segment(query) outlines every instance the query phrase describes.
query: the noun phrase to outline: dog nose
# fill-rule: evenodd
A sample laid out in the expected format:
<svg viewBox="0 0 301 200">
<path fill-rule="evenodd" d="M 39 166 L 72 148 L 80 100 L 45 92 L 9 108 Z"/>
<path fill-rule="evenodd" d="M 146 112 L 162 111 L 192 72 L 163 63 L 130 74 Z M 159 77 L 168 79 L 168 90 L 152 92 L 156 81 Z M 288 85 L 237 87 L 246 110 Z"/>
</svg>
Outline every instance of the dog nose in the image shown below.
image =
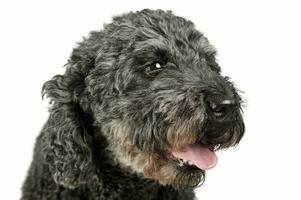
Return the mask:
<svg viewBox="0 0 301 200">
<path fill-rule="evenodd" d="M 212 98 L 208 100 L 208 106 L 211 112 L 215 118 L 222 118 L 226 116 L 228 116 L 226 115 L 232 112 L 236 106 L 235 101 L 233 100 L 222 98 Z"/>
</svg>

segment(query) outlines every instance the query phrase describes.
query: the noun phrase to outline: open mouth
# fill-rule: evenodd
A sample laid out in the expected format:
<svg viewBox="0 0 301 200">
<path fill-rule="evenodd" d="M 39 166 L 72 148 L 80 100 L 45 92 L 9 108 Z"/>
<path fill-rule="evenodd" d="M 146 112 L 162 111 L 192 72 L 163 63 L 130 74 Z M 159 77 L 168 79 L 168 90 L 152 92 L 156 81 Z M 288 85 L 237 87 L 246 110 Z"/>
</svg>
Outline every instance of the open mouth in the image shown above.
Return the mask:
<svg viewBox="0 0 301 200">
<path fill-rule="evenodd" d="M 194 168 L 203 170 L 207 170 L 211 169 L 216 166 L 218 159 L 214 151 L 213 151 L 207 147 L 201 145 L 196 143 L 192 144 L 189 144 L 182 147 L 178 149 L 173 149 L 171 152 L 172 159 L 176 161 L 180 167 L 186 166 Z"/>
</svg>

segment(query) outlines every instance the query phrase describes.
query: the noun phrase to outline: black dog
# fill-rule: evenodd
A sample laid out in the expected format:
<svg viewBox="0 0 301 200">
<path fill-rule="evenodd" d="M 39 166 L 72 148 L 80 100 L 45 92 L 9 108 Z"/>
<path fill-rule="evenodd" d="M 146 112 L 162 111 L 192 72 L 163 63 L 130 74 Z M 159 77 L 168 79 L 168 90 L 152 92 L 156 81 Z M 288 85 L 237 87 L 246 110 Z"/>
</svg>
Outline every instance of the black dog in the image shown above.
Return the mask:
<svg viewBox="0 0 301 200">
<path fill-rule="evenodd" d="M 214 151 L 237 145 L 243 135 L 244 129 L 240 106 L 241 100 L 229 78 L 220 76 L 220 68 L 215 59 L 216 52 L 205 36 L 195 29 L 193 23 L 171 13 L 160 10 L 145 10 L 114 17 L 113 22 L 105 26 L 102 31 L 94 32 L 75 48 L 66 66 L 65 75 L 58 75 L 43 85 L 43 94 L 51 99 L 50 116 L 37 140 L 32 164 L 23 187 L 23 199 L 65 199 L 132 199 L 194 199 L 193 187 L 203 183 L 205 171 L 215 166 L 217 159 Z"/>
</svg>

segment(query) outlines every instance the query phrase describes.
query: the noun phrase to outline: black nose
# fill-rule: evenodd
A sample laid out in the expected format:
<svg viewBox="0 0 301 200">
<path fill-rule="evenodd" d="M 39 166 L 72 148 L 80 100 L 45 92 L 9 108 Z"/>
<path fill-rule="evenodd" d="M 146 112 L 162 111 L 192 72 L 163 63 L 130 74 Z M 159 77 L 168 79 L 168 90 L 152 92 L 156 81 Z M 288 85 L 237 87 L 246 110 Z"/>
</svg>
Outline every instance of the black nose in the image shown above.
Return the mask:
<svg viewBox="0 0 301 200">
<path fill-rule="evenodd" d="M 210 113 L 212 113 L 215 118 L 222 118 L 226 116 L 230 113 L 235 109 L 236 105 L 234 100 L 231 100 L 226 98 L 222 98 L 218 97 L 220 98 L 215 98 L 207 99 L 209 110 L 210 108 Z"/>
</svg>

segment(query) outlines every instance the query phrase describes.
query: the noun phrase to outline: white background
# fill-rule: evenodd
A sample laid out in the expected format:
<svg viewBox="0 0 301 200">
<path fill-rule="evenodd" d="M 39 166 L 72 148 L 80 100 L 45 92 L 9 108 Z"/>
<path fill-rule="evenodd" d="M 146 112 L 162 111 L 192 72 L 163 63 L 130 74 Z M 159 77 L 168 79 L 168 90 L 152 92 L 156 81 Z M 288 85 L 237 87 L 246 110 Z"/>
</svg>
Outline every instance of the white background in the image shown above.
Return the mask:
<svg viewBox="0 0 301 200">
<path fill-rule="evenodd" d="M 301 33 L 301 7 L 297 1 L 241 1 L 198 1 L 130 0 L 116 1 L 112 0 L 102 1 L 40 1 L 10 1 L 0 3 L 0 111 L 0 199 L 11 200 L 20 198 L 20 188 L 31 160 L 34 141 L 47 117 L 47 104 L 42 101 L 40 94 L 42 84 L 56 74 L 61 73 L 75 43 L 92 30 L 100 30 L 104 22 L 110 22 L 111 15 L 148 8 L 170 9 L 176 14 L 192 20 L 218 49 L 218 60 L 223 69 L 223 74 L 231 76 L 241 90 L 246 91 L 243 95 L 247 103 L 244 113 L 247 131 L 245 136 L 237 148 L 219 153 L 219 162 L 217 167 L 209 172 L 205 184 L 197 190 L 198 199 L 229 199 L 234 200 L 245 199 L 301 199 L 300 131 L 301 100 L 300 95 L 301 77 L 300 73 Z"/>
</svg>

